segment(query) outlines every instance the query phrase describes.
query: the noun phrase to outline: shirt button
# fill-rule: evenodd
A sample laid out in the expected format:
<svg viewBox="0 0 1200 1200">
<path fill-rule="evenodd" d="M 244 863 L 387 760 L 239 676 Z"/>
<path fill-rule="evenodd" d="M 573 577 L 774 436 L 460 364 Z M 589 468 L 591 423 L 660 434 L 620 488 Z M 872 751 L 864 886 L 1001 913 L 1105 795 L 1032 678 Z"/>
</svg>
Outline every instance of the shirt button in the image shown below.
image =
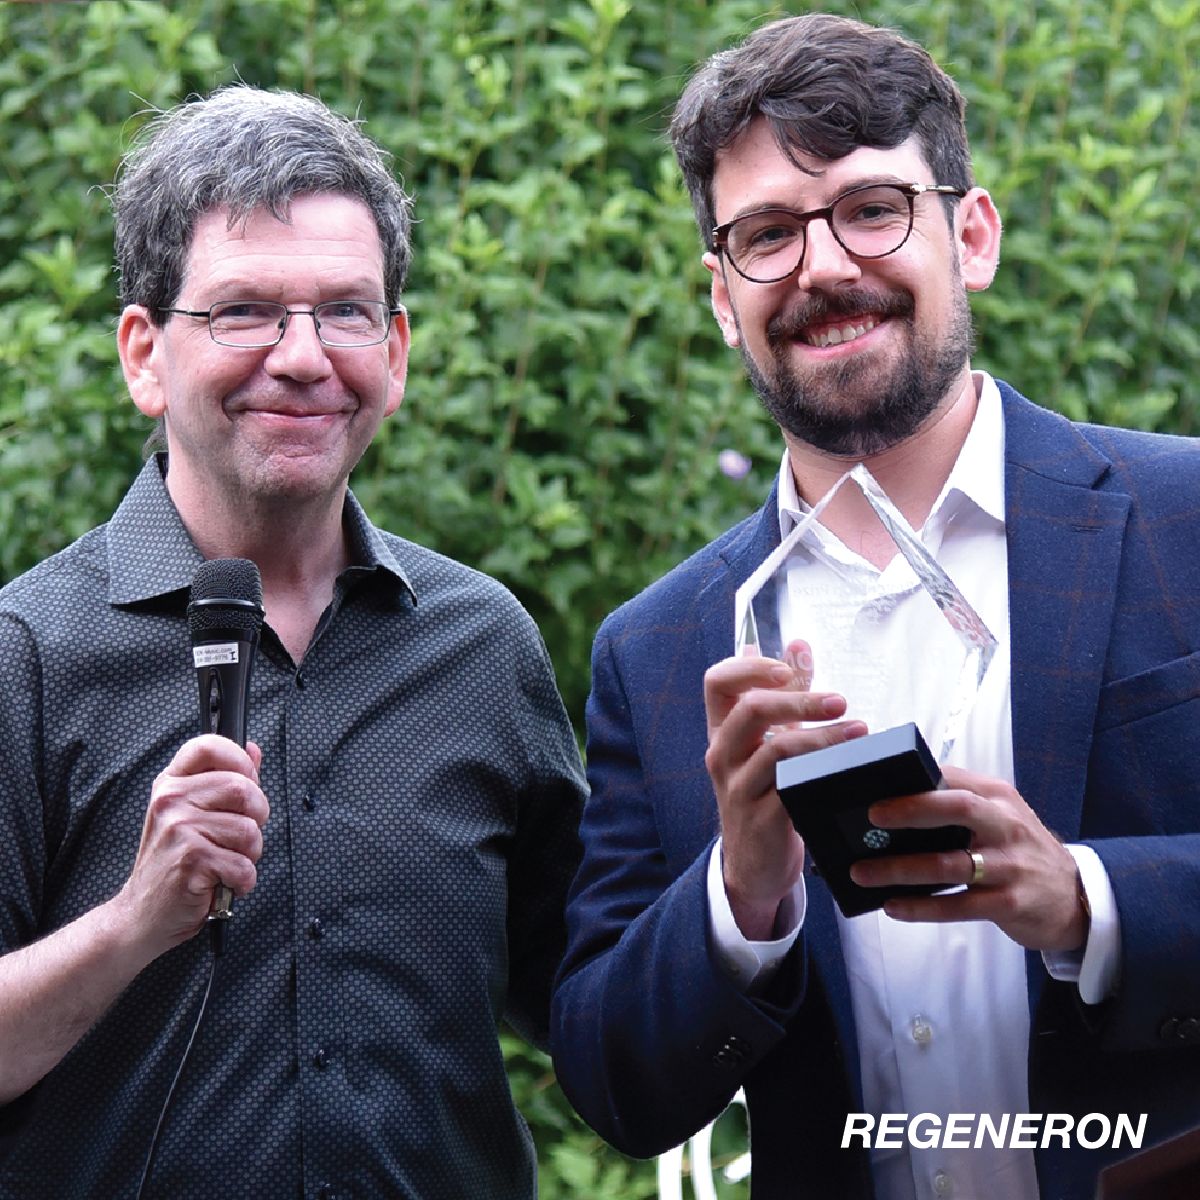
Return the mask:
<svg viewBox="0 0 1200 1200">
<path fill-rule="evenodd" d="M 329 1058 L 325 1049 L 320 1048 L 313 1054 L 313 1065 L 319 1070 L 325 1070 L 328 1065 Z"/>
<path fill-rule="evenodd" d="M 933 1182 L 935 1194 L 940 1197 L 945 1197 L 951 1195 L 953 1191 L 953 1182 L 951 1176 L 943 1170 L 940 1170 L 935 1173 Z"/>
<path fill-rule="evenodd" d="M 932 1027 L 923 1016 L 919 1015 L 913 1019 L 911 1026 L 911 1034 L 913 1041 L 919 1045 L 927 1045 L 931 1043 L 933 1036 Z"/>
<path fill-rule="evenodd" d="M 308 932 L 310 937 L 315 940 L 319 940 L 323 936 L 324 930 L 322 920 L 318 917 L 313 917 L 308 924 Z"/>
<path fill-rule="evenodd" d="M 306 794 L 302 799 L 302 806 L 306 812 L 313 812 L 315 808 L 315 799 L 310 794 Z"/>
<path fill-rule="evenodd" d="M 302 671 L 297 671 L 295 678 L 295 685 L 298 690 L 303 690 L 305 686 L 305 677 Z"/>
<path fill-rule="evenodd" d="M 335 1194 L 332 1187 L 329 1183 L 323 1183 L 318 1188 L 315 1194 L 317 1200 L 335 1200 Z"/>
</svg>

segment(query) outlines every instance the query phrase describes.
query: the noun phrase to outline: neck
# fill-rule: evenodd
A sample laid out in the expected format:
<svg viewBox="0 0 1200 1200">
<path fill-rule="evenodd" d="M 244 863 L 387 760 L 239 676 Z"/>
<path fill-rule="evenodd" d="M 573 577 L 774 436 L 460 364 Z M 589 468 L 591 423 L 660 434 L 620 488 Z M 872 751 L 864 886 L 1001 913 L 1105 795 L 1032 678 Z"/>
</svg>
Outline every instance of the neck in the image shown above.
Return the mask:
<svg viewBox="0 0 1200 1200">
<path fill-rule="evenodd" d="M 285 500 L 273 505 L 249 502 L 243 507 L 223 502 L 220 496 L 203 505 L 191 504 L 184 488 L 178 497 L 168 470 L 167 488 L 194 543 L 206 559 L 225 557 L 248 558 L 257 564 L 262 579 L 266 620 L 296 663 L 301 662 L 322 614 L 332 599 L 336 577 L 349 564 L 349 549 L 341 520 L 346 489 L 344 483 L 335 497 L 323 497 L 319 500 Z"/>
<path fill-rule="evenodd" d="M 921 529 L 954 466 L 974 420 L 978 399 L 973 379 L 968 371 L 954 391 L 949 393 L 927 423 L 910 438 L 875 455 L 859 459 L 829 455 L 786 434 L 789 463 L 801 499 L 814 506 L 843 475 L 861 460 L 915 531 Z M 858 488 L 849 484 L 841 489 L 821 515 L 820 522 L 845 544 L 880 569 L 887 565 L 897 550 Z"/>
</svg>

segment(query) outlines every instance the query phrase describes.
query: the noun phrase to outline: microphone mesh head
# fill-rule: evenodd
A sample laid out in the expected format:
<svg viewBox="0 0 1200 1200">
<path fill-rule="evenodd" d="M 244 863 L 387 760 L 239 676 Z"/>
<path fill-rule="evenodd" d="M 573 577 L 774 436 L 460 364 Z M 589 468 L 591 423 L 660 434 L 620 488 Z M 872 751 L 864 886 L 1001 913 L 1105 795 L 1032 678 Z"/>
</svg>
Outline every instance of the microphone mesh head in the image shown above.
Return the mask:
<svg viewBox="0 0 1200 1200">
<path fill-rule="evenodd" d="M 192 582 L 188 612 L 190 632 L 193 642 L 214 630 L 242 630 L 249 633 L 260 629 L 264 618 L 261 578 L 256 564 L 251 559 L 212 559 L 203 563 L 197 571 Z"/>
</svg>

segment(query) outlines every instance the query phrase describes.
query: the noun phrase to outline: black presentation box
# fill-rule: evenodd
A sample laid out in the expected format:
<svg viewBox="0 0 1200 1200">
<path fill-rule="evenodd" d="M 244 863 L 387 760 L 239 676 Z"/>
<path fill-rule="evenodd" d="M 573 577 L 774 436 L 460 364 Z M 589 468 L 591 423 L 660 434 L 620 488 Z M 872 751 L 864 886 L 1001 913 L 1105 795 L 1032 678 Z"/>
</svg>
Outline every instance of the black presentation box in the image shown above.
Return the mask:
<svg viewBox="0 0 1200 1200">
<path fill-rule="evenodd" d="M 782 761 L 776 765 L 776 788 L 816 867 L 827 883 L 843 914 L 849 918 L 881 907 L 888 898 L 905 895 L 929 895 L 946 888 L 938 885 L 899 885 L 883 888 L 863 888 L 850 881 L 849 870 L 853 863 L 868 858 L 969 848 L 970 830 L 952 824 L 933 829 L 878 829 L 868 820 L 867 809 L 878 800 L 937 789 L 941 783 L 941 771 L 915 724 L 910 723 Z"/>
</svg>

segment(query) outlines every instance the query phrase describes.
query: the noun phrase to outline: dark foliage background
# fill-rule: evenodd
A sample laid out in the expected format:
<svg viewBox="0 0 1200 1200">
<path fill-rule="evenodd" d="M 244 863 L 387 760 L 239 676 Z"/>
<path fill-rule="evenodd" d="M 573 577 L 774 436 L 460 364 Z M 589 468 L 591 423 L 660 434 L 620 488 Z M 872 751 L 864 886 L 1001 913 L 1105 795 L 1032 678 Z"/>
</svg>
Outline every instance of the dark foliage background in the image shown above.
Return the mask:
<svg viewBox="0 0 1200 1200">
<path fill-rule="evenodd" d="M 138 467 L 145 427 L 126 398 L 116 363 L 110 217 L 101 188 L 148 110 L 232 80 L 311 91 L 342 112 L 361 115 L 417 198 L 416 264 L 407 298 L 415 333 L 408 396 L 356 472 L 354 487 L 378 523 L 500 576 L 522 599 L 542 626 L 574 718 L 581 720 L 591 635 L 603 614 L 757 504 L 777 464 L 777 440 L 711 321 L 690 211 L 662 133 L 682 81 L 697 60 L 799 2 L 771 10 L 745 0 L 345 0 L 338 4 L 308 0 L 97 0 L 89 4 L 0 4 L 0 581 L 11 577 L 107 517 Z M 994 289 L 974 299 L 980 363 L 1072 417 L 1193 433 L 1200 419 L 1191 379 L 1200 339 L 1190 314 L 1200 277 L 1194 226 L 1200 0 L 834 1 L 827 9 L 897 26 L 924 42 L 965 88 L 979 180 L 993 192 L 1006 223 L 1004 262 Z M 653 1170 L 606 1151 L 567 1111 L 543 1057 L 509 1041 L 512 1084 L 540 1144 L 543 1196 L 630 1200 L 654 1194 Z M 728 479 L 717 467 L 721 449 L 736 449 L 753 462 L 748 478 Z M 718 1152 L 737 1141 L 738 1131 L 718 1131 Z M 723 1196 L 744 1196 L 745 1185 L 721 1185 Z"/>
</svg>

